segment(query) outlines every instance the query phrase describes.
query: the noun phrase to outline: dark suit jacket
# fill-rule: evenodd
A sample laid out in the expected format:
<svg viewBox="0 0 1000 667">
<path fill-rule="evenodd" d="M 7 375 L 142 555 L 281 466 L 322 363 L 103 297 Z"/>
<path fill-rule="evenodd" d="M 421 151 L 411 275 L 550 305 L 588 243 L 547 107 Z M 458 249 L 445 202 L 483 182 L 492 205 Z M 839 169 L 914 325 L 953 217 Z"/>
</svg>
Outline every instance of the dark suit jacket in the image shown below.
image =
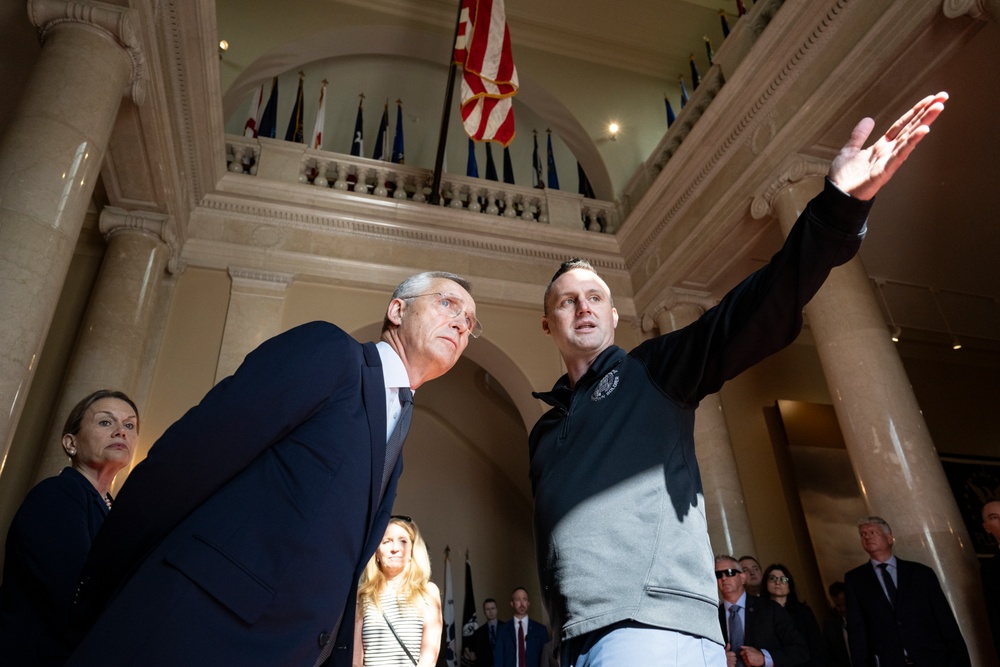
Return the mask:
<svg viewBox="0 0 1000 667">
<path fill-rule="evenodd" d="M 769 599 L 747 595 L 744 626 L 744 645 L 763 650 L 767 650 L 774 662 L 775 667 L 792 667 L 798 665 L 804 665 L 808 662 L 809 656 L 805 641 L 795 628 L 791 619 L 782 607 Z M 719 604 L 719 619 L 725 641 L 729 643 L 727 617 L 724 603 Z"/>
<path fill-rule="evenodd" d="M 993 640 L 998 657 L 1000 657 L 1000 554 L 996 554 L 980 561 L 984 597 L 986 604 L 991 631 Z"/>
<path fill-rule="evenodd" d="M 934 572 L 923 564 L 897 559 L 897 602 L 894 609 L 888 600 L 873 567 L 869 561 L 845 575 L 849 645 L 852 663 L 856 667 L 875 667 L 877 657 L 880 667 L 895 667 L 904 665 L 904 649 L 917 665 L 925 665 L 957 667 L 970 665 L 970 658 L 962 635 Z"/>
<path fill-rule="evenodd" d="M 515 621 L 513 618 L 499 626 L 497 634 L 497 643 L 494 654 L 494 661 L 495 667 L 517 667 L 517 650 Z M 525 642 L 527 667 L 544 667 L 543 650 L 549 639 L 549 633 L 545 625 L 528 618 L 528 628 Z"/>
<path fill-rule="evenodd" d="M 844 621 L 835 609 L 831 609 L 822 630 L 823 654 L 827 667 L 850 667 L 850 659 L 844 637 Z"/>
<path fill-rule="evenodd" d="M 313 666 L 338 619 L 342 619 L 331 664 L 351 664 L 356 587 L 360 573 L 384 534 L 402 465 L 398 460 L 383 500 L 379 503 L 386 444 L 385 388 L 379 355 L 374 343 L 360 344 L 330 323 L 313 322 L 274 337 L 250 353 L 234 375 L 217 384 L 200 403 L 169 428 L 130 475 L 94 544 L 80 587 L 83 620 L 111 599 L 68 664 L 170 666 L 188 664 Z"/>
<path fill-rule="evenodd" d="M 80 574 L 92 542 L 108 512 L 107 505 L 90 481 L 73 468 L 66 467 L 59 476 L 43 480 L 29 492 L 15 515 L 7 535 L 2 585 L 0 589 L 0 655 L 4 664 L 19 665 L 58 665 L 64 662 L 71 650 L 71 638 L 67 631 L 71 626 L 73 597 Z"/>
<path fill-rule="evenodd" d="M 487 623 L 476 629 L 471 638 L 470 645 L 471 650 L 476 654 L 476 667 L 494 667 L 494 648 L 491 643 L 489 637 L 489 628 Z M 503 622 L 498 622 L 496 631 L 498 635 Z"/>
</svg>

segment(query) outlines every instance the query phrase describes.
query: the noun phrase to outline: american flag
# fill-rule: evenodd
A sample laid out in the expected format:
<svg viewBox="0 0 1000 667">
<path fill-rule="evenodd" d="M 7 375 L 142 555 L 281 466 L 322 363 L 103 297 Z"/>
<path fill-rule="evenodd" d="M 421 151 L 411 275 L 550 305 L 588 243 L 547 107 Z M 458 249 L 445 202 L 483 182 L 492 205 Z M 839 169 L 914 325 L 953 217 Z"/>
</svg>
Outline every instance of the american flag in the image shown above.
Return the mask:
<svg viewBox="0 0 1000 667">
<path fill-rule="evenodd" d="M 506 147 L 514 137 L 514 125 L 512 98 L 518 88 L 518 79 L 511 52 L 509 31 L 506 22 L 503 0 L 463 0 L 454 53 L 455 62 L 462 66 L 461 111 L 466 132 L 472 138 L 478 141 L 496 141 Z"/>
</svg>

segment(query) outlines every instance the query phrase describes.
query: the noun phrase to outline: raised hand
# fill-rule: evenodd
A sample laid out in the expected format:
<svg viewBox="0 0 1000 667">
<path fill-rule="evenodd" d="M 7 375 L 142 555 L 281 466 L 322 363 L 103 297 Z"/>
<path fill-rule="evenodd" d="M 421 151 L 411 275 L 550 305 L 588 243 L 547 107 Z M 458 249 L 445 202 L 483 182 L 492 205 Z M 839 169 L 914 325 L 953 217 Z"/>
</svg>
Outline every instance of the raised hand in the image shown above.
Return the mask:
<svg viewBox="0 0 1000 667">
<path fill-rule="evenodd" d="M 855 126 L 848 141 L 831 164 L 829 178 L 840 188 L 860 200 L 869 200 L 887 183 L 917 145 L 930 130 L 930 126 L 942 112 L 949 95 L 945 91 L 921 100 L 890 127 L 886 133 L 868 148 L 862 148 L 874 127 L 874 121 L 870 118 L 864 118 Z"/>
</svg>

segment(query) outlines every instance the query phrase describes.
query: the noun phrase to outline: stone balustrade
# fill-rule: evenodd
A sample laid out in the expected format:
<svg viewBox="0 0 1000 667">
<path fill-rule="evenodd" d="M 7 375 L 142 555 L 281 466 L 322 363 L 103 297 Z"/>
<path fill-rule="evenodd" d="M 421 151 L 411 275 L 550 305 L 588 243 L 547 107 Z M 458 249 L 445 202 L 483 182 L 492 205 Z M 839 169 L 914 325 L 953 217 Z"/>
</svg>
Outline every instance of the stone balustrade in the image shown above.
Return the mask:
<svg viewBox="0 0 1000 667">
<path fill-rule="evenodd" d="M 428 203 L 433 175 L 429 169 L 312 149 L 301 144 L 266 138 L 252 138 L 226 135 L 226 158 L 228 171 L 261 179 L 325 188 L 380 198 L 421 203 Z M 530 221 L 596 233 L 614 233 L 620 221 L 617 203 L 591 199 L 569 192 L 520 186 L 445 173 L 441 181 L 441 205 L 478 214 Z"/>
</svg>

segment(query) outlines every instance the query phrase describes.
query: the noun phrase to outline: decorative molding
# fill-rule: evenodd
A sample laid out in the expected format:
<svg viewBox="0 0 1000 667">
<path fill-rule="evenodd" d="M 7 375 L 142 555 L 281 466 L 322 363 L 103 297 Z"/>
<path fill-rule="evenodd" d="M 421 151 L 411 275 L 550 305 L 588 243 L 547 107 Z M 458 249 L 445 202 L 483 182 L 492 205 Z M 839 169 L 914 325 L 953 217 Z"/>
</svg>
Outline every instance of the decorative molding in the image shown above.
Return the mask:
<svg viewBox="0 0 1000 667">
<path fill-rule="evenodd" d="M 991 20 L 995 22 L 1000 22 L 1000 0 L 944 0 L 942 10 L 946 17 L 953 19 L 966 15 L 978 20 Z"/>
<path fill-rule="evenodd" d="M 730 132 L 711 155 L 702 162 L 702 166 L 655 225 L 651 225 L 644 237 L 631 251 L 626 258 L 626 266 L 631 267 L 637 266 L 666 229 L 700 190 L 716 168 L 730 152 L 744 141 L 748 132 L 753 132 L 761 121 L 762 114 L 774 104 L 773 97 L 796 81 L 814 55 L 822 50 L 839 16 L 846 8 L 851 0 L 836 0 L 815 27 L 804 35 L 799 45 L 741 117 L 733 124 Z"/>
<path fill-rule="evenodd" d="M 104 3 L 84 0 L 28 0 L 28 15 L 33 25 L 38 29 L 40 40 L 44 43 L 49 33 L 56 27 L 65 23 L 77 23 L 93 28 L 110 37 L 126 51 L 132 63 L 132 72 L 129 84 L 130 95 L 135 104 L 141 106 L 145 97 L 146 66 L 140 33 L 136 24 L 137 18 L 134 10 Z"/>
<path fill-rule="evenodd" d="M 814 177 L 823 177 L 828 174 L 830 166 L 828 161 L 801 155 L 792 155 L 782 163 L 777 175 L 764 190 L 754 197 L 750 209 L 753 219 L 760 220 L 773 214 L 773 199 L 781 190 L 790 184 Z"/>
<path fill-rule="evenodd" d="M 228 272 L 234 287 L 253 288 L 277 292 L 284 292 L 294 279 L 294 275 L 290 273 L 268 271 L 259 269 L 230 266 Z"/>
<path fill-rule="evenodd" d="M 177 274 L 183 271 L 185 266 L 180 256 L 180 245 L 177 239 L 174 222 L 172 216 L 158 213 L 143 211 L 129 211 L 115 206 L 105 206 L 100 214 L 98 225 L 100 231 L 108 241 L 115 234 L 127 232 L 137 232 L 148 235 L 157 241 L 165 244 L 169 250 L 170 256 L 167 267 L 170 274 Z"/>
<path fill-rule="evenodd" d="M 642 331 L 651 332 L 659 327 L 658 319 L 662 313 L 667 312 L 684 305 L 694 306 L 703 312 L 715 306 L 718 302 L 706 293 L 674 287 L 669 287 L 661 292 L 661 298 L 655 306 L 645 311 L 642 316 Z M 664 331 L 660 333 L 669 333 Z"/>
</svg>

